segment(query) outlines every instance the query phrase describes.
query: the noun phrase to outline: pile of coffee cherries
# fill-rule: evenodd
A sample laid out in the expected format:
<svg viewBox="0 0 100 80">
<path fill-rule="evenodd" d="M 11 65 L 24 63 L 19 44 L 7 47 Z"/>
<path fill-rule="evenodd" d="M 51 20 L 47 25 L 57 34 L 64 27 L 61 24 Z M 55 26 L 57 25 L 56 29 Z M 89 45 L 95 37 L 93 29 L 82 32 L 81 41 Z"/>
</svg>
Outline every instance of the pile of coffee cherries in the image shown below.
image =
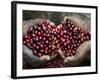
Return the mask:
<svg viewBox="0 0 100 80">
<path fill-rule="evenodd" d="M 75 55 L 76 53 L 77 48 L 81 45 L 79 44 L 81 44 L 85 41 L 91 40 L 90 39 L 90 32 L 85 30 L 86 29 L 84 29 L 76 26 L 72 23 L 73 22 L 68 19 L 65 20 L 67 21 L 65 21 L 58 26 L 57 29 L 59 30 L 57 34 L 61 35 L 60 36 L 60 47 L 66 57 L 69 56 Z"/>
<path fill-rule="evenodd" d="M 91 39 L 91 37 L 90 32 L 85 30 L 85 29 L 80 28 L 74 25 L 71 20 L 67 18 L 66 20 L 59 25 L 57 26 L 52 23 L 52 22 L 46 20 L 42 21 L 41 21 L 36 25 L 31 26 L 27 31 L 27 32 L 23 37 L 23 44 L 25 45 L 33 51 L 33 54 L 39 57 L 41 57 L 43 55 L 47 55 L 51 56 L 56 54 L 57 55 L 59 56 L 59 54 L 58 50 L 61 49 L 66 57 L 75 55 L 76 53 L 77 48 L 85 41 L 87 41 Z M 66 66 L 62 59 L 61 58 L 56 56 L 55 59 L 50 61 L 45 64 L 42 64 L 41 67 L 46 68 L 64 67 L 66 67 Z"/>
<path fill-rule="evenodd" d="M 44 20 L 46 21 L 42 21 L 40 22 L 36 25 L 32 26 L 27 30 L 27 34 L 25 36 L 24 34 L 23 41 L 24 45 L 28 46 L 31 50 L 32 49 L 34 55 L 39 56 L 37 57 L 41 57 L 43 55 L 51 55 L 49 56 L 56 54 L 58 54 L 58 48 L 60 47 L 57 47 L 58 41 L 58 40 L 54 34 L 56 33 L 52 31 L 57 27 L 52 23 L 49 23 L 51 22 Z"/>
</svg>

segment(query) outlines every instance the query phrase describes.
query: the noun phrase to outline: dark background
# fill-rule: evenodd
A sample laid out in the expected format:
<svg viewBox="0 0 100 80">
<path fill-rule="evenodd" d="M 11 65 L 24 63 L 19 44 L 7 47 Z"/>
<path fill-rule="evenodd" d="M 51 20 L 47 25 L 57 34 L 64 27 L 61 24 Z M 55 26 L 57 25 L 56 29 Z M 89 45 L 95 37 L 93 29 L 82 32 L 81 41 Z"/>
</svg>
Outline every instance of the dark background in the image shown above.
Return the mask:
<svg viewBox="0 0 100 80">
<path fill-rule="evenodd" d="M 58 25 L 59 24 L 60 24 L 62 20 L 63 20 L 65 16 L 75 16 L 79 18 L 80 18 L 85 21 L 90 20 L 90 14 L 88 13 L 79 13 L 65 12 L 57 12 L 43 11 L 33 11 L 27 10 L 23 10 L 23 20 L 38 19 L 36 18 L 44 19 L 48 19 Z"/>
</svg>

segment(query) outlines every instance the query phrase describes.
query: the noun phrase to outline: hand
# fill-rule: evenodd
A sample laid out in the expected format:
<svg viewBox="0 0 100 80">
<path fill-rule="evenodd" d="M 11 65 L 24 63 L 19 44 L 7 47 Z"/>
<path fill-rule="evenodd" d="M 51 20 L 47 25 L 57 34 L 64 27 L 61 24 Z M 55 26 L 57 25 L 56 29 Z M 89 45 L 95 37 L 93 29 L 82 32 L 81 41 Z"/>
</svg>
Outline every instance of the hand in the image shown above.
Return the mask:
<svg viewBox="0 0 100 80">
<path fill-rule="evenodd" d="M 26 63 L 27 61 L 27 63 L 32 65 L 32 67 L 35 67 L 46 62 L 51 60 L 57 56 L 55 55 L 51 56 L 47 55 L 44 55 L 40 57 L 38 57 L 34 55 L 33 56 L 32 50 L 27 47 L 28 46 L 23 45 L 23 57 L 25 61 Z M 29 30 L 29 27 L 37 24 L 39 22 L 44 20 L 42 19 L 37 19 L 33 20 L 23 21 L 23 35 L 25 35 L 27 31 L 28 28 Z M 48 21 L 49 21 L 49 20 L 48 19 Z"/>
<path fill-rule="evenodd" d="M 91 45 L 91 41 L 89 40 L 90 41 L 86 41 L 79 46 L 76 51 L 76 55 L 72 56 L 65 57 L 65 56 L 62 50 L 61 49 L 57 50 L 59 51 L 59 53 L 63 59 L 65 63 L 66 63 L 72 66 L 79 66 L 84 64 L 84 62 L 89 62 L 90 61 L 90 55 Z M 67 17 L 69 16 L 65 17 L 64 21 L 63 22 L 67 19 L 66 18 L 69 18 L 77 27 L 82 28 L 89 31 L 89 27 L 88 29 L 86 25 L 84 26 L 85 25 L 79 22 L 81 21 L 74 17 Z M 82 27 L 83 26 L 85 27 Z M 89 64 L 90 64 L 91 63 L 89 63 Z"/>
</svg>

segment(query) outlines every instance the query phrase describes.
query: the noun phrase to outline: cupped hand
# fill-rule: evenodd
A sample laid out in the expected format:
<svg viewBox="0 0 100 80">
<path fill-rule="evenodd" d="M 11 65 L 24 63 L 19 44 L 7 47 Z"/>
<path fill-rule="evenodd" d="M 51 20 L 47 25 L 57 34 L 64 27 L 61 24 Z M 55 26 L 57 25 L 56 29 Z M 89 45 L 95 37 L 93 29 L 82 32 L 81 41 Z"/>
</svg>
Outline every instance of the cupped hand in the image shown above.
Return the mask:
<svg viewBox="0 0 100 80">
<path fill-rule="evenodd" d="M 88 41 L 85 41 L 77 48 L 76 53 L 75 55 L 69 56 L 66 57 L 64 54 L 64 53 L 60 48 L 58 51 L 62 58 L 63 58 L 64 62 L 72 66 L 77 66 L 82 64 L 82 62 L 86 60 L 87 61 L 88 60 L 89 62 L 90 58 L 91 44 L 91 40 L 86 40 Z M 82 23 L 79 19 L 75 17 L 71 17 L 67 16 L 67 17 L 66 16 L 62 22 L 63 23 L 64 23 L 66 19 L 68 19 L 77 27 L 86 31 L 90 32 L 90 28 L 87 27 L 87 25 L 83 24 Z M 90 26 L 89 24 L 88 26 Z M 66 54 L 67 54 L 67 53 L 66 52 Z"/>
<path fill-rule="evenodd" d="M 51 60 L 56 57 L 56 54 L 54 55 L 49 56 L 51 55 L 43 55 L 39 57 L 33 54 L 32 50 L 30 48 L 23 44 L 23 57 L 26 62 L 30 64 L 34 67 L 35 67 L 46 62 Z M 35 19 L 33 20 L 23 21 L 23 35 L 24 37 L 27 33 L 27 30 L 31 27 L 36 25 L 40 22 L 44 20 L 42 19 Z M 53 24 L 53 23 L 48 20 L 45 21 L 47 21 Z"/>
</svg>

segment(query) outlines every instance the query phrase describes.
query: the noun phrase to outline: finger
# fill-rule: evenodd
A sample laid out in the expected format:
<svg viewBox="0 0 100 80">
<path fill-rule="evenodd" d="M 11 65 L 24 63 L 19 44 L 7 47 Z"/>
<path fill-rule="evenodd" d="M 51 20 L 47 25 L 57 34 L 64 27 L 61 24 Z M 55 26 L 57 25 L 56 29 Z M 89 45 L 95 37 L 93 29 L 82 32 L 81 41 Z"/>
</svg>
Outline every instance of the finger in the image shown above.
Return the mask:
<svg viewBox="0 0 100 80">
<path fill-rule="evenodd" d="M 64 60 L 65 57 L 64 52 L 60 49 L 58 51 L 60 55 Z"/>
<path fill-rule="evenodd" d="M 76 55 L 78 59 L 79 58 L 84 58 L 86 56 L 84 55 L 90 54 L 86 52 L 89 51 L 91 48 L 91 41 L 86 41 L 78 47 L 77 52 L 80 53 Z"/>
<path fill-rule="evenodd" d="M 50 56 L 46 55 L 44 55 L 39 58 L 41 59 L 39 60 L 46 61 L 50 60 Z"/>
<path fill-rule="evenodd" d="M 53 59 L 57 56 L 57 54 L 55 55 L 50 56 L 48 55 L 44 55 L 40 57 L 40 60 L 45 61 L 49 61 Z"/>
</svg>

